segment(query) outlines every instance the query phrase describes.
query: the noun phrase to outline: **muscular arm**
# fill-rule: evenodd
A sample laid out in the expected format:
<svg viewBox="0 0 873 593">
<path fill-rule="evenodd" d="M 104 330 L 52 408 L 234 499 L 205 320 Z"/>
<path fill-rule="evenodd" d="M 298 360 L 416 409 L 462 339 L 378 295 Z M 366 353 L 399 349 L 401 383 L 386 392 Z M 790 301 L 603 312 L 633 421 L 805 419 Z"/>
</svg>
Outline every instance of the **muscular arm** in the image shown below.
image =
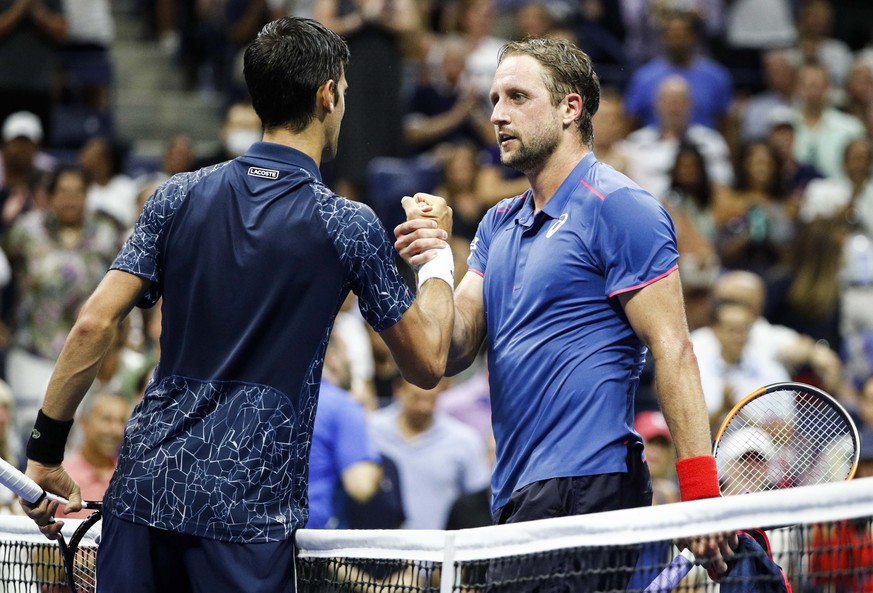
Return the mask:
<svg viewBox="0 0 873 593">
<path fill-rule="evenodd" d="M 121 271 L 110 271 L 84 305 L 66 341 L 49 383 L 42 409 L 44 414 L 55 420 L 64 421 L 72 420 L 77 408 L 92 384 L 122 322 L 139 298 L 148 288 L 149 282 L 136 276 Z M 63 496 L 69 500 L 66 510 L 70 513 L 81 509 L 81 496 L 79 487 L 60 465 L 48 465 L 31 460 L 27 464 L 27 474 L 45 489 Z M 51 539 L 56 539 L 63 522 L 50 522 L 58 507 L 58 503 L 45 498 L 37 507 L 21 501 L 26 514 L 37 523 L 44 534 Z"/>
<path fill-rule="evenodd" d="M 636 334 L 647 346 L 654 361 L 656 392 L 680 459 L 707 455 L 711 454 L 709 422 L 700 379 L 699 369 L 689 336 L 678 272 L 674 272 L 656 282 L 638 290 L 620 295 L 619 299 Z"/>
<path fill-rule="evenodd" d="M 45 414 L 57 420 L 73 420 L 76 409 L 93 382 L 104 357 L 112 343 L 121 323 L 149 285 L 148 281 L 122 271 L 109 271 L 83 307 L 66 341 L 50 381 L 42 408 Z"/>
<path fill-rule="evenodd" d="M 455 317 L 446 375 L 452 376 L 464 370 L 470 366 L 480 350 L 486 335 L 486 321 L 484 311 L 483 286 L 485 280 L 479 275 L 472 272 L 467 272 L 457 289 L 455 295 Z"/>
<path fill-rule="evenodd" d="M 404 379 L 422 388 L 429 389 L 434 388 L 445 373 L 454 316 L 454 310 L 451 287 L 444 281 L 435 278 L 427 281 L 422 285 L 414 302 L 398 322 L 380 334 L 391 352 Z"/>
</svg>

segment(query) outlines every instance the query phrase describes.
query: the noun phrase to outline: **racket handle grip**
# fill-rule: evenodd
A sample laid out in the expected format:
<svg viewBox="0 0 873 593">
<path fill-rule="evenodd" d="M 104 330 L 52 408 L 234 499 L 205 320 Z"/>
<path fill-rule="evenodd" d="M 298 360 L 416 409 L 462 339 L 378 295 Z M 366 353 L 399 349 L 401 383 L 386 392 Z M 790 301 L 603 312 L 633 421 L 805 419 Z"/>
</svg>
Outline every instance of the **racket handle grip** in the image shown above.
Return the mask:
<svg viewBox="0 0 873 593">
<path fill-rule="evenodd" d="M 0 458 L 0 483 L 6 487 L 18 496 L 32 504 L 36 504 L 44 497 L 54 500 L 64 505 L 68 504 L 68 500 L 60 496 L 50 493 L 45 492 L 37 483 L 6 461 Z"/>
<path fill-rule="evenodd" d="M 0 482 L 14 493 L 31 504 L 38 502 L 45 494 L 44 490 L 35 482 L 5 460 L 0 459 Z"/>
<path fill-rule="evenodd" d="M 693 556 L 687 549 L 675 557 L 672 561 L 651 583 L 644 591 L 644 593 L 664 593 L 672 591 L 690 571 L 694 567 Z"/>
</svg>

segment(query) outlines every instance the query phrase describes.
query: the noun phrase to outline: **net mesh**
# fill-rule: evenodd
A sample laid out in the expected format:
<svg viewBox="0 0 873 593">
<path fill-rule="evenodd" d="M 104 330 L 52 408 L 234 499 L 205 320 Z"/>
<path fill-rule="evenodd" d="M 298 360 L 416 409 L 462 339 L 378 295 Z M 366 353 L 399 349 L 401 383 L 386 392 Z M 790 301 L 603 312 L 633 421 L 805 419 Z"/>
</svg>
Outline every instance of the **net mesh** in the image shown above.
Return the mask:
<svg viewBox="0 0 873 593">
<path fill-rule="evenodd" d="M 667 591 L 649 585 L 666 568 L 688 538 L 716 532 L 749 531 L 731 563 L 732 569 L 719 585 L 712 582 L 702 567 L 695 567 L 673 591 L 737 593 L 788 591 L 786 581 L 796 593 L 873 593 L 873 477 L 846 482 L 622 511 L 456 531 L 352 531 L 298 530 L 297 585 L 298 592 L 413 593 L 487 592 L 492 593 L 556 592 Z M 61 556 L 55 543 L 47 541 L 28 518 L 0 516 L 0 592 L 66 592 Z M 86 555 L 85 566 L 93 566 L 97 550 L 97 534 L 91 530 L 79 545 Z M 768 536 L 772 550 L 772 562 L 757 541 Z M 67 519 L 63 533 L 69 538 L 80 522 Z"/>
<path fill-rule="evenodd" d="M 11 593 L 59 593 L 68 591 L 61 552 L 57 544 L 46 539 L 39 531 L 33 521 L 26 517 L 14 516 L 0 516 L 0 591 Z M 75 582 L 79 593 L 92 593 L 96 591 L 96 556 L 98 547 L 100 524 L 99 522 L 84 535 L 78 546 L 74 562 Z M 64 537 L 69 541 L 82 521 L 65 518 L 63 530 Z"/>
<path fill-rule="evenodd" d="M 832 400 L 801 391 L 785 389 L 771 391 L 750 401 L 738 411 L 726 426 L 716 447 L 716 456 L 723 495 L 732 495 L 846 480 L 856 463 L 855 448 L 858 437 L 845 412 Z"/>
<path fill-rule="evenodd" d="M 456 531 L 298 531 L 297 583 L 299 592 L 433 593 L 468 592 L 509 593 L 687 591 L 736 593 L 792 591 L 796 593 L 873 593 L 873 477 L 839 483 L 583 516 Z M 696 566 L 674 589 L 651 587 L 652 581 L 667 567 L 689 539 L 710 533 L 742 531 L 729 573 L 718 585 L 709 579 L 704 567 Z"/>
</svg>

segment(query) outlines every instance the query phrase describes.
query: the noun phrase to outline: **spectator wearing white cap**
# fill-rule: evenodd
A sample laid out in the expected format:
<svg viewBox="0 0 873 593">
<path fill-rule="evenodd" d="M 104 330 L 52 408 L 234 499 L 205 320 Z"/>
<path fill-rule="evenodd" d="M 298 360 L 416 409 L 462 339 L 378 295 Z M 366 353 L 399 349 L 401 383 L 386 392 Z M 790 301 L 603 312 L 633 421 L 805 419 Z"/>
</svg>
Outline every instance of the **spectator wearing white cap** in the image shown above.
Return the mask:
<svg viewBox="0 0 873 593">
<path fill-rule="evenodd" d="M 34 184 L 43 174 L 52 170 L 55 165 L 55 159 L 39 150 L 43 140 L 43 128 L 39 119 L 35 114 L 21 110 L 10 115 L 4 120 L 2 128 L 2 145 L 0 145 L 0 209 L 1 217 L 0 229 L 6 229 L 18 215 L 32 207 L 37 199 L 33 191 Z"/>
</svg>

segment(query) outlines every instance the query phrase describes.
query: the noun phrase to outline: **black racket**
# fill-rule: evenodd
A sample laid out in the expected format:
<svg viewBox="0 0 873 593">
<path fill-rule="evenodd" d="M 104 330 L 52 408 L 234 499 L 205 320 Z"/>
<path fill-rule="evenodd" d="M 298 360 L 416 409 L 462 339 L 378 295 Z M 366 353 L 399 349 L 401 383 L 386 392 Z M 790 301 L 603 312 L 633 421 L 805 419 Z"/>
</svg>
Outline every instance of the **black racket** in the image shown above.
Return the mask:
<svg viewBox="0 0 873 593">
<path fill-rule="evenodd" d="M 718 468 L 721 492 L 726 496 L 850 480 L 855 474 L 860 454 L 860 441 L 856 426 L 847 412 L 834 398 L 822 390 L 804 383 L 782 382 L 760 388 L 737 403 L 722 422 L 716 434 L 713 451 Z M 694 565 L 691 553 L 686 551 L 676 557 L 646 589 L 647 593 L 670 591 L 685 577 Z"/>
<path fill-rule="evenodd" d="M 96 557 L 100 534 L 102 513 L 102 502 L 87 501 L 82 503 L 84 509 L 91 509 L 95 511 L 80 523 L 67 542 L 60 532 L 57 540 L 62 559 L 65 583 L 72 593 L 96 593 Z M 44 497 L 66 504 L 67 500 L 54 494 L 48 493 L 22 472 L 4 460 L 0 459 L 0 483 L 31 504 L 38 504 Z"/>
</svg>

